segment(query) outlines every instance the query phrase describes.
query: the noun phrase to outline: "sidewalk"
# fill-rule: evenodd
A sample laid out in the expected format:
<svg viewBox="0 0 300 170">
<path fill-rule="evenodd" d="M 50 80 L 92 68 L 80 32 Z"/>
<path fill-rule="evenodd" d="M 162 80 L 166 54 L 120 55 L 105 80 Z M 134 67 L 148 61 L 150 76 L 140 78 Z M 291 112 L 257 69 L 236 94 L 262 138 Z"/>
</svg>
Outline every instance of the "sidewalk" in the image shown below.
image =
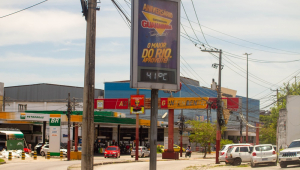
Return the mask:
<svg viewBox="0 0 300 170">
<path fill-rule="evenodd" d="M 121 155 L 121 157 L 116 159 L 117 158 L 105 158 L 102 156 L 98 156 L 94 157 L 94 166 L 101 165 L 119 163 L 127 163 L 136 162 L 134 156 L 132 159 L 130 155 Z M 191 158 L 185 158 L 185 153 L 182 154 L 182 157 L 179 157 L 179 160 L 192 160 L 203 159 L 204 154 L 202 153 L 193 152 Z M 80 170 L 81 168 L 81 164 L 76 164 L 68 167 L 68 170 Z M 170 161 L 174 159 L 162 159 L 162 154 L 157 154 L 157 161 Z M 140 158 L 139 157 L 138 162 L 149 162 L 151 158 L 147 157 L 145 158 Z M 205 159 L 215 159 L 215 154 L 207 154 Z"/>
</svg>

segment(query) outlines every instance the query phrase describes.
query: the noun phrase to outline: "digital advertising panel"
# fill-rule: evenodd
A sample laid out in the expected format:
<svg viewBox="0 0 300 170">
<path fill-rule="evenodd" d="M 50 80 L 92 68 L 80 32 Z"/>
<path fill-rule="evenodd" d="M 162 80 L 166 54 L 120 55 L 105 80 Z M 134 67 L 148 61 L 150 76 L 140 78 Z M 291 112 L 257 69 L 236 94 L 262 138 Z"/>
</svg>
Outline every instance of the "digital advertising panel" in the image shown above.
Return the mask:
<svg viewBox="0 0 300 170">
<path fill-rule="evenodd" d="M 180 89 L 180 38 L 180 4 L 180 0 L 134 0 L 132 3 L 132 11 L 131 43 L 131 78 L 130 76 L 131 84 L 130 82 L 131 88 L 152 89 L 169 90 L 176 91 Z"/>
</svg>

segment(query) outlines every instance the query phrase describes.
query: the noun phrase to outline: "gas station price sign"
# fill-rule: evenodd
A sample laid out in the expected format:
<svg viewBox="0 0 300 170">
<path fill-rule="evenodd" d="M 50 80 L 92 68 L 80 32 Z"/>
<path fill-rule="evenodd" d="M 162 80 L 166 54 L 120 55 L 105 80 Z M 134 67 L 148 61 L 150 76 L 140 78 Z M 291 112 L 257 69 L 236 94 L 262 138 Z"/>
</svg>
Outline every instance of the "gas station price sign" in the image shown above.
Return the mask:
<svg viewBox="0 0 300 170">
<path fill-rule="evenodd" d="M 180 89 L 180 26 L 179 28 L 180 20 L 180 0 L 138 0 L 132 2 L 132 9 L 131 49 L 131 82 L 130 84 L 131 88 L 170 90 L 176 91 Z"/>
</svg>

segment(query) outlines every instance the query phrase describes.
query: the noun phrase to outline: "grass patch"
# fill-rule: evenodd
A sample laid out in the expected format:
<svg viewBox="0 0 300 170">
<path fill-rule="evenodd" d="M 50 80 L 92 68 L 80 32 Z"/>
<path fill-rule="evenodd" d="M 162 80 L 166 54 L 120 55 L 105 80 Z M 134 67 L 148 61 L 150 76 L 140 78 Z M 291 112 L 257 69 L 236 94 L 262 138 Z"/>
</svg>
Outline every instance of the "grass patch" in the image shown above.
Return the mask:
<svg viewBox="0 0 300 170">
<path fill-rule="evenodd" d="M 249 167 L 249 165 L 247 164 L 242 164 L 238 166 L 236 167 Z"/>
<path fill-rule="evenodd" d="M 5 162 L 4 160 L 0 158 L 0 163 Z"/>
</svg>

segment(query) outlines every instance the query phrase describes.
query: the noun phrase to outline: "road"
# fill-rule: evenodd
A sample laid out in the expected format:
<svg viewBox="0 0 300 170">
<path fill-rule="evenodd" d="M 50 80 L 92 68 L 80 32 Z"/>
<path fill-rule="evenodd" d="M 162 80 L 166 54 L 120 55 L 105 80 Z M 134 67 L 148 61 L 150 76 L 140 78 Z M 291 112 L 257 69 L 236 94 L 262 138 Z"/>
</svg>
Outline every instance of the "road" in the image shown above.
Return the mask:
<svg viewBox="0 0 300 170">
<path fill-rule="evenodd" d="M 197 160 L 184 160 L 164 161 L 157 161 L 157 170 L 181 170 L 187 168 L 185 167 L 194 166 L 200 166 L 209 164 L 214 162 L 214 160 L 212 159 L 201 159 Z M 127 163 L 113 164 L 97 166 L 94 167 L 94 170 L 113 170 L 111 169 L 118 170 L 130 170 L 134 169 L 145 170 L 149 169 L 149 162 L 135 162 L 131 163 Z"/>
<path fill-rule="evenodd" d="M 21 161 L 8 163 L 1 165 L 0 164 L 0 169 L 7 170 L 67 170 L 67 169 L 70 165 L 77 164 L 78 164 L 82 161 L 78 160 L 74 161 L 52 161 L 44 160 L 46 161 L 27 162 L 23 162 Z"/>
</svg>

